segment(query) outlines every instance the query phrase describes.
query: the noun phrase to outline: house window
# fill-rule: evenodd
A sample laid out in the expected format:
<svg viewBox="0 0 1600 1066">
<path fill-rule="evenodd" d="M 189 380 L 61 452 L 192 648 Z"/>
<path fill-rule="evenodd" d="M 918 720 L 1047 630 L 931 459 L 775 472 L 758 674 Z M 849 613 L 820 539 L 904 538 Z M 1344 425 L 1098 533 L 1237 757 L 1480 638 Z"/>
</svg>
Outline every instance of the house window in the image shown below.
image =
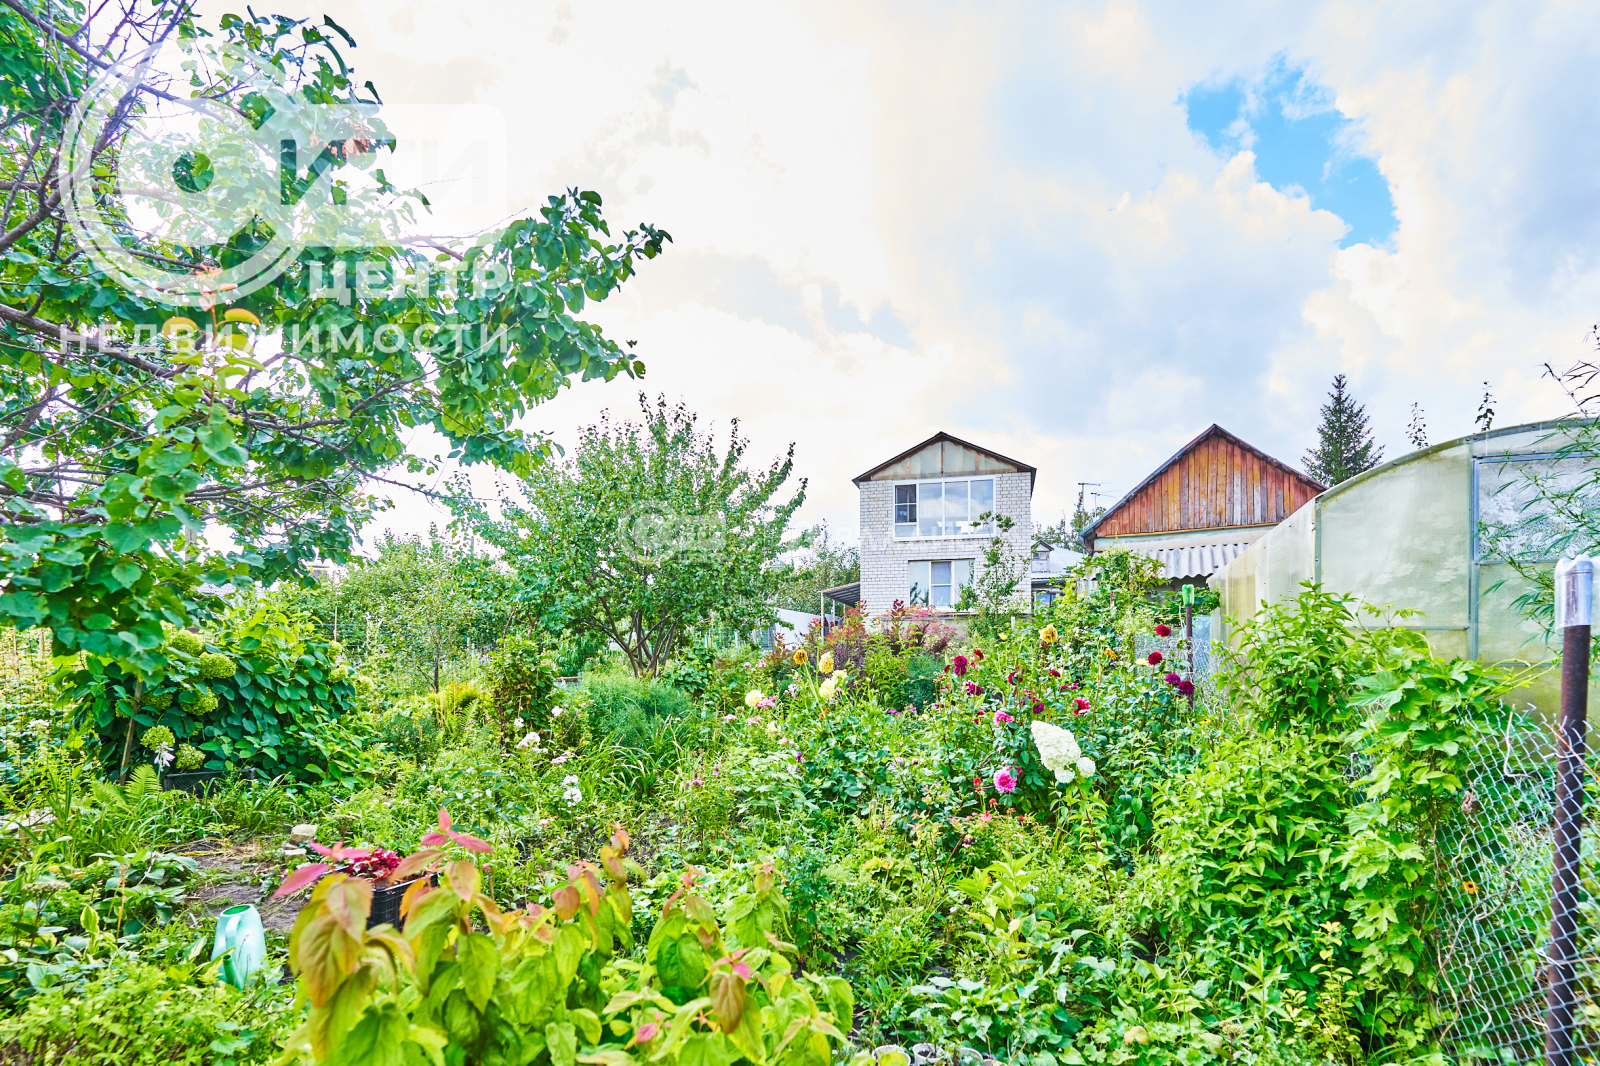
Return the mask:
<svg viewBox="0 0 1600 1066">
<path fill-rule="evenodd" d="M 909 563 L 909 603 L 914 606 L 926 606 L 936 608 L 952 608 L 960 595 L 960 590 L 970 584 L 973 564 L 972 558 L 940 561 L 913 561 Z"/>
<path fill-rule="evenodd" d="M 925 481 L 895 485 L 895 537 L 902 538 L 957 536 L 993 533 L 992 523 L 979 523 L 979 516 L 994 511 L 994 480 L 990 478 Z"/>
</svg>

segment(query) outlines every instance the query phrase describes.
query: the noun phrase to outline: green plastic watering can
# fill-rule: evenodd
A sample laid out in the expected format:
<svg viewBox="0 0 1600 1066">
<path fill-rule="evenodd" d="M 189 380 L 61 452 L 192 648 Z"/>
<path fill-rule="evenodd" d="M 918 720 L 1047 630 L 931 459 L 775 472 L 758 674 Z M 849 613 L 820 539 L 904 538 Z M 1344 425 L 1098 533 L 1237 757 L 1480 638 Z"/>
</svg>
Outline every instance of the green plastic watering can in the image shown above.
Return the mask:
<svg viewBox="0 0 1600 1066">
<path fill-rule="evenodd" d="M 266 954 L 264 929 L 258 912 L 253 905 L 241 905 L 226 909 L 218 916 L 212 960 L 225 956 L 219 978 L 243 990 L 263 965 Z"/>
</svg>

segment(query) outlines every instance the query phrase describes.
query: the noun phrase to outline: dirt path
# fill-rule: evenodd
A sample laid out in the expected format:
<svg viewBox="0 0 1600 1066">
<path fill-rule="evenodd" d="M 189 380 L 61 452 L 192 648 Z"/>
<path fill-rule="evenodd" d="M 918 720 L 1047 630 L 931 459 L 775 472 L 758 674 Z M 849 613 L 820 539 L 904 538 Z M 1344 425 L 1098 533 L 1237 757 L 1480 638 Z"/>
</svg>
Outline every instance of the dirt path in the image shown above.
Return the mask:
<svg viewBox="0 0 1600 1066">
<path fill-rule="evenodd" d="M 181 849 L 177 853 L 193 858 L 208 878 L 221 874 L 221 879 L 203 885 L 190 895 L 192 905 L 205 908 L 206 913 L 213 917 L 230 907 L 247 904 L 256 906 L 266 929 L 285 934 L 289 932 L 304 902 L 303 893 L 275 902 L 264 902 L 263 884 L 277 879 L 278 863 L 264 861 L 260 844 L 237 844 L 219 839 L 205 839 Z"/>
</svg>

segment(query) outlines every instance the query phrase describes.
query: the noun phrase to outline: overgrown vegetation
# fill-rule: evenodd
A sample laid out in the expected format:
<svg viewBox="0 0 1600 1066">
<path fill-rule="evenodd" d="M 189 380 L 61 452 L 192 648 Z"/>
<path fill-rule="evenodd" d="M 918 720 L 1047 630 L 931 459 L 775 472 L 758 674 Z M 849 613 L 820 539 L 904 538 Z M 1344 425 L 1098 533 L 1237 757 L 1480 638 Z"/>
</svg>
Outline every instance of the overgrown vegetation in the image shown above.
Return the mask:
<svg viewBox="0 0 1600 1066">
<path fill-rule="evenodd" d="M 19 1049 L 60 1048 L 90 1007 L 122 1019 L 119 1040 L 155 1033 L 185 1049 L 216 1042 L 218 1061 L 386 1061 L 445 1053 L 463 1062 L 827 1061 L 915 1043 L 1032 1066 L 1087 1062 L 1403 1062 L 1460 1055 L 1438 930 L 1461 919 L 1497 868 L 1439 848 L 1468 830 L 1507 856 L 1517 851 L 1527 767 L 1509 792 L 1483 766 L 1513 712 L 1499 699 L 1517 680 L 1482 664 L 1437 659 L 1418 635 L 1314 588 L 1244 624 L 1231 664 L 1217 679 L 1187 678 L 1149 560 L 1111 553 L 1087 561 L 1083 582 L 1050 607 L 967 638 L 925 609 L 862 617 L 770 653 L 691 640 L 659 679 L 638 679 L 619 654 L 592 665 L 576 689 L 562 689 L 540 640 L 508 635 L 472 682 L 371 687 L 336 720 L 350 739 L 338 774 L 228 781 L 202 797 L 160 790 L 154 752 L 137 747 L 126 787 L 94 780 L 119 768 L 65 734 L 22 758 L 0 920 L 17 964 L 0 972 L 13 1015 L 0 1032 Z M 291 963 L 299 991 L 213 986 L 207 912 L 193 901 L 216 876 L 199 841 L 258 842 L 272 872 L 252 887 L 259 905 L 280 881 L 297 908 L 307 879 L 324 871 L 287 942 L 273 935 L 270 964 Z M 240 633 L 278 625 L 278 640 L 315 640 L 270 598 L 254 600 L 201 647 L 243 649 Z M 366 925 L 383 872 L 411 881 L 403 932 Z M 310 820 L 327 858 L 279 857 L 285 833 Z M 172 1002 L 198 998 L 185 1023 L 133 1003 L 158 986 Z M 87 697 L 57 682 L 64 704 Z"/>
</svg>

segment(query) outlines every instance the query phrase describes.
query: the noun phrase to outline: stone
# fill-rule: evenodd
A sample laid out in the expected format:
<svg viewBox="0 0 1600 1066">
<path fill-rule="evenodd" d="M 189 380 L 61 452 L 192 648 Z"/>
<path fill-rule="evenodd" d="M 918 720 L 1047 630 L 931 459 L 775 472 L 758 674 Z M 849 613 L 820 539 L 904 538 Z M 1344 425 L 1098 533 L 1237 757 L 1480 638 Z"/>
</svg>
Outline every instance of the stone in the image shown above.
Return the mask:
<svg viewBox="0 0 1600 1066">
<path fill-rule="evenodd" d="M 302 858 L 307 856 L 307 850 L 289 845 L 285 845 L 279 854 L 286 858 Z"/>
<path fill-rule="evenodd" d="M 315 839 L 319 827 L 314 824 L 301 824 L 294 826 L 289 835 L 289 841 L 293 844 L 298 845 L 303 844 Z"/>
</svg>

